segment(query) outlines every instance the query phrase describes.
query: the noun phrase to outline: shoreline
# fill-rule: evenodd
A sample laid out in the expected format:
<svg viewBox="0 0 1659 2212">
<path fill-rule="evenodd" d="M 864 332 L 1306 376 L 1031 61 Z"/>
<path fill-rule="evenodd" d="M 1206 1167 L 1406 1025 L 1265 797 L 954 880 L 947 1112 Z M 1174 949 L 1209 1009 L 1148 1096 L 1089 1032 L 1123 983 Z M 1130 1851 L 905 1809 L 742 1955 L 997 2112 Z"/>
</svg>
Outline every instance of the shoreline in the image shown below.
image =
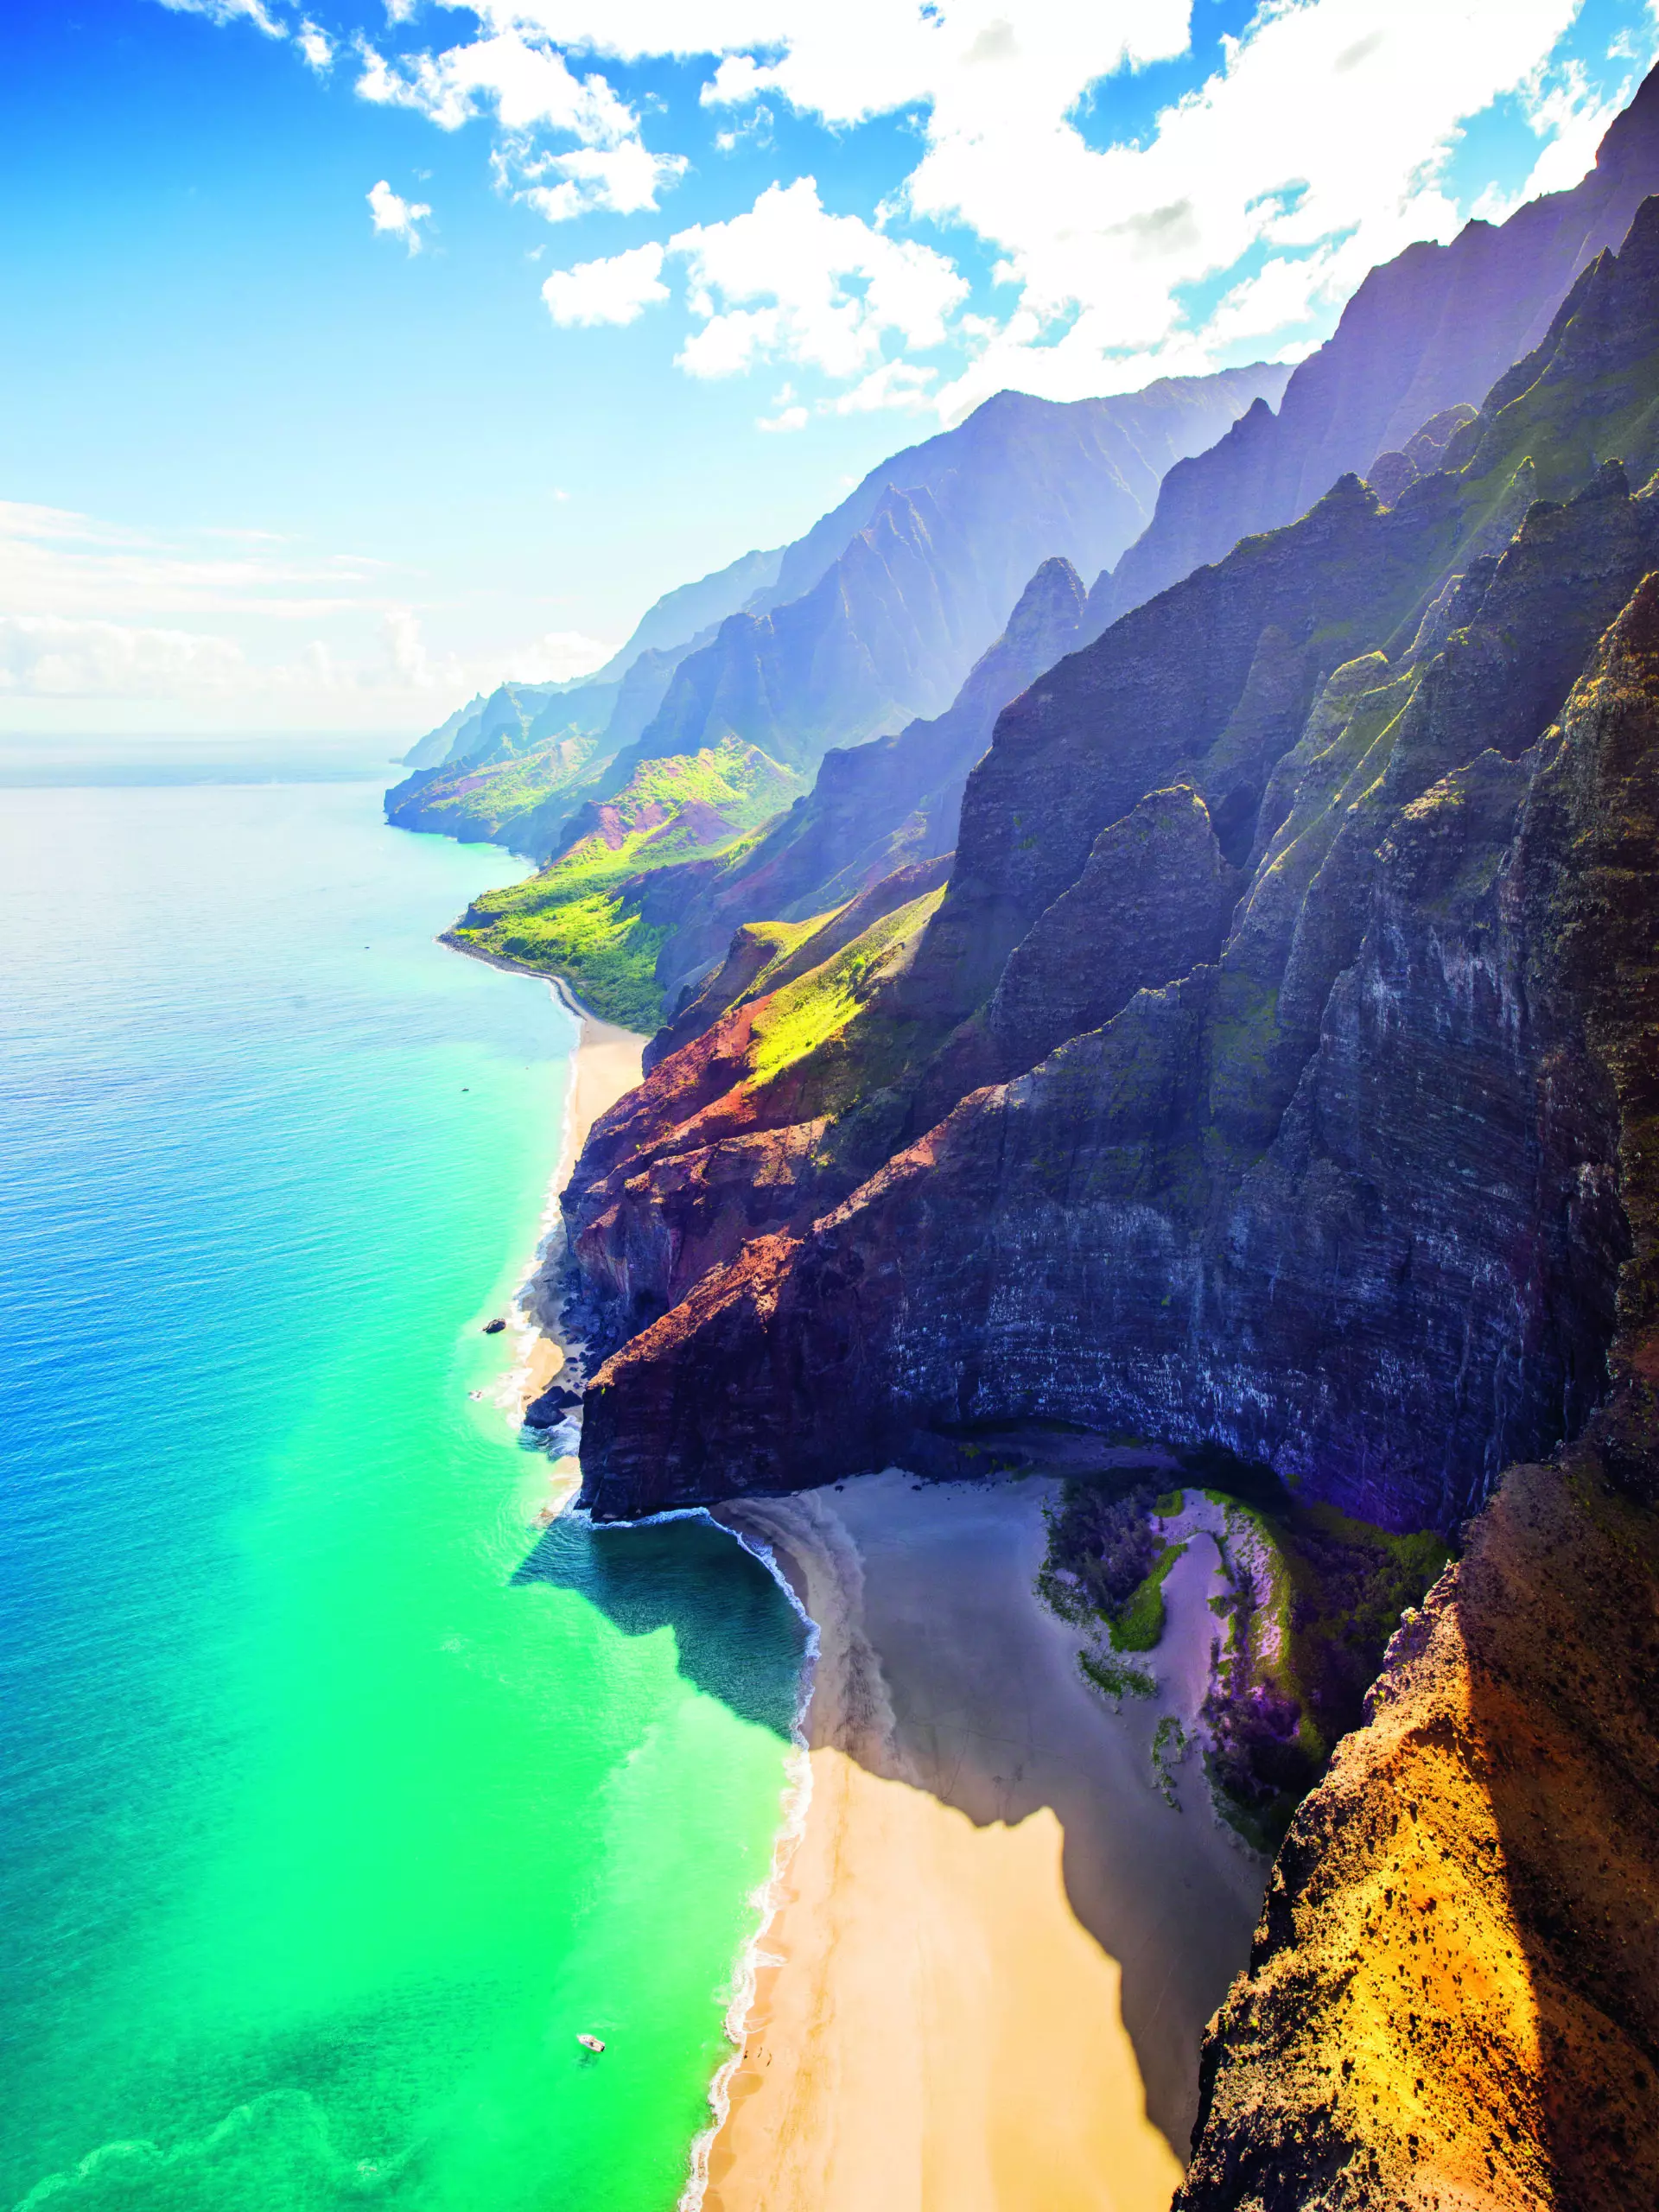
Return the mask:
<svg viewBox="0 0 1659 2212">
<path fill-rule="evenodd" d="M 710 2212 L 912 2212 L 947 2201 L 957 2212 L 1159 2212 L 1178 2183 L 1197 2103 L 1198 2038 L 1248 1953 L 1268 1870 L 1216 1818 L 1195 1765 L 1158 1776 L 1154 1733 L 1166 1712 L 1190 1727 L 1208 1679 L 1214 1563 L 1198 1545 L 1169 1582 L 1170 1626 L 1155 1657 L 1159 1696 L 1114 1714 L 1077 1673 L 1080 1637 L 1046 1611 L 1032 1589 L 1052 1481 L 926 1484 L 892 1469 L 821 1491 L 731 1503 L 712 1516 L 768 1560 L 817 1632 L 804 1708 L 805 1785 L 791 1797 L 728 2020 L 741 2043 L 710 2090 L 715 2125 L 698 2145 L 683 2206 Z"/>
<path fill-rule="evenodd" d="M 679 2212 L 914 2212 L 945 2202 L 957 2212 L 1164 2212 L 1179 2180 L 1198 2098 L 1198 2050 L 1204 2025 L 1247 1959 L 1267 1871 L 1215 1816 L 1201 1773 L 1154 1764 L 1154 1733 L 1166 1713 L 1191 1731 L 1209 1678 L 1214 1545 L 1194 1543 L 1166 1586 L 1170 1626 L 1153 1661 L 1160 1694 L 1114 1713 L 1077 1672 L 1082 1638 L 1050 1613 L 1033 1590 L 1052 1478 L 928 1484 L 893 1469 L 792 1497 L 736 1500 L 709 1515 L 774 1573 L 808 1625 L 796 1725 L 766 1876 L 752 1897 L 758 1920 L 734 1961 L 725 2025 L 730 2050 L 708 2085 L 708 2121 L 693 2139 Z M 557 1332 L 563 1193 L 595 1119 L 640 1080 L 645 1038 L 591 1014 L 560 977 L 458 944 L 472 958 L 544 982 L 579 1024 L 556 1160 L 531 1268 L 508 1312 L 518 1349 L 499 1399 L 515 1421 L 571 1358 Z M 580 1484 L 575 1456 L 557 1458 L 542 1525 L 568 1508 Z"/>
<path fill-rule="evenodd" d="M 556 1382 L 569 1362 L 569 1350 L 559 1334 L 557 1263 L 562 1255 L 563 1224 L 560 1200 L 594 1122 L 642 1078 L 641 1058 L 648 1038 L 603 1020 L 582 1005 L 563 978 L 510 958 L 477 950 L 445 931 L 438 940 L 464 956 L 509 973 L 529 976 L 543 983 L 579 1026 L 563 1103 L 559 1150 L 547 1190 L 531 1263 L 505 1313 L 516 1354 L 495 1395 L 497 1402 L 518 1427 L 528 1405 Z M 577 1486 L 565 1471 L 554 1510 L 563 1510 Z"/>
</svg>

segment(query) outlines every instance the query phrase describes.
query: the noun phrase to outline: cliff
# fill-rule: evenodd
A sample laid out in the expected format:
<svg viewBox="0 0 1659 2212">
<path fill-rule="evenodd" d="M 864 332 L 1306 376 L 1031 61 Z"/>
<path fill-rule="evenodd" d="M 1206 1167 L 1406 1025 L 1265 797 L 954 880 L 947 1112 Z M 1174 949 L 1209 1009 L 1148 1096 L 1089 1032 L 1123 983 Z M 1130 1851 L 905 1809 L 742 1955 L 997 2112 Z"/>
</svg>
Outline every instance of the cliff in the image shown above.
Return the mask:
<svg viewBox="0 0 1659 2212">
<path fill-rule="evenodd" d="M 445 939 L 459 947 L 564 978 L 594 1013 L 629 1027 L 649 1027 L 658 1019 L 661 1002 L 653 971 L 681 880 L 708 871 L 786 803 L 798 780 L 757 749 L 729 741 L 690 756 L 645 761 L 614 798 L 578 804 L 567 843 L 557 861 L 521 884 L 480 894 Z"/>
<path fill-rule="evenodd" d="M 785 554 L 775 590 L 722 625 L 717 638 L 680 664 L 658 715 L 639 739 L 640 753 L 674 753 L 734 734 L 797 766 L 812 766 L 830 747 L 852 744 L 948 707 L 978 657 L 997 638 L 1027 582 L 1047 557 L 1062 556 L 1087 575 L 1116 557 L 1150 518 L 1159 482 L 1173 461 L 1206 448 L 1258 396 L 1281 391 L 1287 371 L 1260 364 L 1204 378 L 1163 380 L 1135 396 L 1058 403 L 1007 391 L 987 402 L 962 424 L 887 461 L 824 524 Z"/>
<path fill-rule="evenodd" d="M 1610 1398 L 1581 1441 L 1553 1463 L 1515 1468 L 1477 1525 L 1467 1553 L 1396 1637 L 1367 1716 L 1298 1814 L 1273 1875 L 1251 1961 L 1207 2038 L 1201 2115 L 1181 2212 L 1478 2204 L 1605 2212 L 1659 2202 L 1659 1887 L 1651 1845 L 1659 1825 L 1659 1186 L 1654 1140 L 1659 1082 L 1659 578 L 1649 577 L 1611 632 L 1561 722 L 1535 756 L 1507 897 L 1534 945 L 1524 982 L 1555 1033 L 1554 1112 L 1617 1134 L 1592 1142 L 1618 1204 L 1621 1249 Z"/>
<path fill-rule="evenodd" d="M 387 793 L 387 817 L 397 826 L 499 842 L 542 860 L 561 853 L 583 803 L 613 800 L 648 760 L 694 756 L 734 737 L 785 765 L 813 766 L 824 750 L 946 709 L 1040 563 L 1069 555 L 1087 575 L 1116 556 L 1150 518 L 1160 478 L 1173 461 L 1205 448 L 1260 394 L 1279 396 L 1288 371 L 1258 364 L 1205 377 L 1162 380 L 1140 394 L 1060 404 L 1004 392 L 952 429 L 891 456 L 793 544 L 742 558 L 657 601 L 618 655 L 589 678 L 558 684 L 507 683 L 450 717 L 407 756 L 413 773 Z M 584 745 L 578 772 L 569 764 L 575 741 Z"/>
<path fill-rule="evenodd" d="M 1620 1232 L 1605 1117 L 1580 1123 L 1562 1108 L 1554 1004 L 1531 983 L 1536 938 L 1510 896 L 1548 732 L 1603 633 L 1659 556 L 1655 508 L 1602 454 L 1622 451 L 1640 483 L 1659 458 L 1659 203 L 1648 203 L 1624 251 L 1586 270 L 1537 351 L 1392 508 L 1351 478 L 1294 526 L 1244 543 L 1063 662 L 1005 711 L 968 788 L 949 889 L 901 955 L 870 961 L 864 995 L 824 989 L 785 1068 L 741 1067 L 711 1151 L 709 1101 L 685 1141 L 655 1133 L 635 1164 L 646 1188 L 664 1145 L 691 1177 L 719 1172 L 721 1212 L 750 1238 L 711 1270 L 660 1262 L 643 1299 L 618 1294 L 639 1255 L 606 1249 L 585 1161 L 567 1199 L 582 1262 L 614 1331 L 672 1301 L 606 1362 L 587 1398 L 583 1495 L 601 1516 L 817 1480 L 891 1460 L 947 1466 L 972 1433 L 1035 1418 L 1228 1447 L 1382 1527 L 1455 1529 L 1510 1460 L 1541 1455 L 1581 1427 L 1602 1388 Z M 886 1147 L 887 1160 L 833 1206 L 811 1179 Z M 1523 496 L 1531 504 L 1500 558 L 1480 550 Z M 647 1084 L 666 1098 L 690 1045 L 658 1063 Z"/>
<path fill-rule="evenodd" d="M 1369 275 L 1345 308 L 1335 334 L 1294 370 L 1276 414 L 1261 400 L 1209 452 L 1176 465 L 1163 481 L 1151 526 L 1091 594 L 1090 619 L 1100 627 L 1206 563 L 1221 559 L 1242 536 L 1281 525 L 1306 511 L 1345 472 L 1370 476 L 1376 458 L 1397 453 L 1429 418 L 1461 403 L 1476 403 L 1510 364 L 1535 348 L 1572 282 L 1603 248 L 1618 246 L 1642 200 L 1659 188 L 1659 76 L 1651 74 L 1605 137 L 1593 168 L 1576 188 L 1527 203 L 1500 226 L 1473 220 L 1446 246 L 1419 242 Z"/>
<path fill-rule="evenodd" d="M 1044 563 L 1022 592 L 1002 633 L 981 656 L 944 715 L 912 721 L 899 734 L 827 753 L 811 789 L 722 872 L 701 885 L 678 916 L 658 958 L 658 979 L 676 1014 L 669 1035 L 695 1034 L 701 1020 L 677 1002 L 688 983 L 725 950 L 733 931 L 760 916 L 790 923 L 827 913 L 899 868 L 931 861 L 953 849 L 966 775 L 983 753 L 999 712 L 1078 640 L 1084 594 L 1071 563 L 1058 557 Z"/>
</svg>

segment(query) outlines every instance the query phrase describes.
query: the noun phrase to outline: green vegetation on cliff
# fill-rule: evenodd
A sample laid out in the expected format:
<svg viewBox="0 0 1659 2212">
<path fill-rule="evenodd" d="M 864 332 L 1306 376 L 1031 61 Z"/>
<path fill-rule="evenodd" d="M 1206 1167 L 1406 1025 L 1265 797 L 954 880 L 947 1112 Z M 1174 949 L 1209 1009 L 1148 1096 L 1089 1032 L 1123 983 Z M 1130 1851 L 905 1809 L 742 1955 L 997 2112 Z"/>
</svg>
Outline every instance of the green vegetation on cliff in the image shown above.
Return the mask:
<svg viewBox="0 0 1659 2212">
<path fill-rule="evenodd" d="M 573 842 L 549 866 L 520 885 L 480 895 L 452 932 L 450 941 L 562 978 L 595 1014 L 635 1029 L 653 1029 L 664 1013 L 655 962 L 674 908 L 673 872 L 727 857 L 800 791 L 800 779 L 755 747 L 729 738 L 697 753 L 645 760 L 615 798 L 584 810 Z"/>
<path fill-rule="evenodd" d="M 478 764 L 463 761 L 448 772 L 440 769 L 413 778 L 389 796 L 389 816 L 397 826 L 449 835 L 465 842 L 493 842 L 531 850 L 545 849 L 535 842 L 534 818 L 563 797 L 575 803 L 581 787 L 603 762 L 603 741 L 597 736 L 573 730 L 545 741 L 501 740 L 501 757 Z"/>
<path fill-rule="evenodd" d="M 918 934 L 944 894 L 936 889 L 880 918 L 837 954 L 807 974 L 774 991 L 754 1024 L 758 1044 L 750 1070 L 755 1082 L 767 1083 L 846 1032 L 886 972 L 892 955 Z M 868 1084 L 869 1072 L 867 1055 L 862 1079 Z"/>
</svg>

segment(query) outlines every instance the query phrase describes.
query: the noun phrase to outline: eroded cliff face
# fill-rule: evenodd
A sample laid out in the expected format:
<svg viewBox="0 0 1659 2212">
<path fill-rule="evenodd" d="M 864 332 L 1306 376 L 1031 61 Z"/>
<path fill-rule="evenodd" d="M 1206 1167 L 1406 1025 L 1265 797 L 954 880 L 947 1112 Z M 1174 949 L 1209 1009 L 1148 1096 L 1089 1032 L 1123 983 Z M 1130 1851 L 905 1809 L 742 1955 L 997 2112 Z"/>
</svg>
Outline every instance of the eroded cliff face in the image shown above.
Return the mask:
<svg viewBox="0 0 1659 2212">
<path fill-rule="evenodd" d="M 1311 2212 L 1457 2204 L 1613 2212 L 1659 2202 L 1659 581 L 1649 578 L 1618 626 L 1535 769 L 1527 844 L 1517 858 L 1539 942 L 1530 981 L 1555 1006 L 1560 1051 L 1548 1078 L 1563 1118 L 1614 1132 L 1605 1167 L 1623 1237 L 1610 1397 L 1581 1440 L 1552 1464 L 1515 1468 L 1475 1527 L 1468 1552 L 1396 1636 L 1363 1726 L 1340 1745 L 1328 1777 L 1300 1808 L 1274 1872 L 1252 1958 L 1206 2039 L 1201 2116 L 1181 2212 Z"/>
<path fill-rule="evenodd" d="M 943 1472 L 990 1435 L 1039 1421 L 1231 1448 L 1374 1525 L 1471 1532 L 1465 1555 L 1399 1633 L 1362 1726 L 1296 1815 L 1275 1870 L 1250 1967 L 1212 2028 L 1185 2212 L 1339 2212 L 1545 2205 L 1578 2212 L 1659 2203 L 1659 204 L 1646 205 L 1624 250 L 1586 269 L 1533 353 L 1500 378 L 1475 420 L 1436 429 L 1383 498 L 1351 479 L 1294 527 L 1245 543 L 1039 678 L 1006 714 L 968 788 L 949 886 L 900 874 L 827 916 L 747 931 L 639 1090 L 601 1125 L 567 1202 L 583 1295 L 607 1359 L 585 1399 L 584 1497 L 601 1517 L 819 1481 L 893 1461 Z"/>
<path fill-rule="evenodd" d="M 915 1027 L 889 1013 L 894 983 L 905 972 L 941 893 L 945 865 L 942 861 L 898 870 L 842 909 L 800 931 L 743 934 L 714 985 L 726 1008 L 689 1043 L 658 1059 L 645 1082 L 600 1119 L 562 1200 L 575 1279 L 566 1312 L 593 1357 L 639 1332 L 708 1274 L 733 1261 L 753 1236 L 780 1223 L 804 1224 L 850 1193 L 891 1154 L 901 1109 L 872 1081 L 881 1049 L 896 1072 L 916 1057 L 906 1033 Z"/>
<path fill-rule="evenodd" d="M 1375 1523 L 1454 1529 L 1510 1460 L 1539 1455 L 1580 1427 L 1602 1387 L 1621 1243 L 1609 1116 L 1565 1079 L 1580 1056 L 1569 999 L 1552 985 L 1535 885 L 1555 861 L 1541 796 L 1552 724 L 1600 636 L 1659 557 L 1656 507 L 1596 451 L 1623 450 L 1638 482 L 1653 465 L 1659 365 L 1659 207 L 1649 204 L 1624 252 L 1588 270 L 1543 344 L 1391 509 L 1350 480 L 1296 526 L 1246 544 L 1060 664 L 1005 714 L 966 793 L 958 852 L 944 903 L 836 1030 L 834 1083 L 808 1047 L 791 1066 L 800 1103 L 747 1067 L 720 1103 L 722 1236 L 652 1263 L 663 1313 L 612 1356 L 588 1395 L 585 1495 L 601 1514 L 824 1479 L 893 1459 L 948 1465 L 964 1432 L 1036 1417 L 1234 1448 Z M 570 1203 L 583 1269 L 620 1280 L 613 1228 L 581 1194 Z M 830 1156 L 847 1173 L 885 1156 L 848 1195 L 816 1176 Z M 1160 862 L 1136 892 L 1133 861 L 1155 831 Z"/>
</svg>

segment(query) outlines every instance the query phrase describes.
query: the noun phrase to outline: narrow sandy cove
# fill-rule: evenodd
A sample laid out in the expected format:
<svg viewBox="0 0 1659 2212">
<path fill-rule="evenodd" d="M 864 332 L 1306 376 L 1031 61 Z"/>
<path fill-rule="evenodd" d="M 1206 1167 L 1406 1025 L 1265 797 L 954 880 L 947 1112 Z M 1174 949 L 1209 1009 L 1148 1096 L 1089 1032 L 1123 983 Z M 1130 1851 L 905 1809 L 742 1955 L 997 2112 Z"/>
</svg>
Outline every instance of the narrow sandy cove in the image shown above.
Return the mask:
<svg viewBox="0 0 1659 2212">
<path fill-rule="evenodd" d="M 712 2148 L 706 2203 L 712 2212 L 1131 2212 L 1167 2206 L 1195 2110 L 1201 2028 L 1246 1955 L 1266 1870 L 1216 1827 L 1195 1763 L 1175 1769 L 1178 1810 L 1154 1786 L 1151 1739 L 1165 1713 L 1190 1726 L 1207 1673 L 1213 1546 L 1197 1541 L 1169 1580 L 1170 1624 L 1156 1659 L 1160 1694 L 1115 1716 L 1077 1674 L 1077 1637 L 1039 1605 L 1031 1587 L 1044 1546 L 1044 1481 L 922 1487 L 893 1471 L 789 1500 L 746 1500 L 721 1516 L 773 1548 L 820 1627 L 823 1645 L 809 1718 L 813 1801 L 771 1929 L 727 2120 Z"/>
</svg>

